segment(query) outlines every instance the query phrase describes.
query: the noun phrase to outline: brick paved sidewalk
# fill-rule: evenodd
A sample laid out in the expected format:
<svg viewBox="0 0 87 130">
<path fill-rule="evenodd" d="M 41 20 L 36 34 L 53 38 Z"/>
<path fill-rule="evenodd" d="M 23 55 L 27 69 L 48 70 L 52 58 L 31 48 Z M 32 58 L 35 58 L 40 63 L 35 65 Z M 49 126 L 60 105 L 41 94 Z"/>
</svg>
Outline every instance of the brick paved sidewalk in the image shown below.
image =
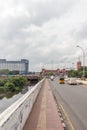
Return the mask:
<svg viewBox="0 0 87 130">
<path fill-rule="evenodd" d="M 47 80 L 45 80 L 45 82 L 42 88 L 41 89 L 41 90 L 35 103 L 31 113 L 25 125 L 23 130 L 64 130 L 61 123 L 60 118 L 58 114 L 57 108 L 51 91 L 50 86 Z"/>
</svg>

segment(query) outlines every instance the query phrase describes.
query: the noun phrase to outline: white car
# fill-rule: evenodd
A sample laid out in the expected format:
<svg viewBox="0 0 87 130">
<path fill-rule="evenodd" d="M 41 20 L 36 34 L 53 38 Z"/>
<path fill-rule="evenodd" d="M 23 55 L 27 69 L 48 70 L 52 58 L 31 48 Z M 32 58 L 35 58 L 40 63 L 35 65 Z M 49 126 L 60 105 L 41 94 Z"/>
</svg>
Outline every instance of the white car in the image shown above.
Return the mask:
<svg viewBox="0 0 87 130">
<path fill-rule="evenodd" d="M 73 85 L 77 85 L 77 81 L 76 78 L 71 78 L 68 80 L 68 84 Z"/>
<path fill-rule="evenodd" d="M 53 81 L 54 80 L 54 76 L 52 76 L 49 78 Z"/>
</svg>

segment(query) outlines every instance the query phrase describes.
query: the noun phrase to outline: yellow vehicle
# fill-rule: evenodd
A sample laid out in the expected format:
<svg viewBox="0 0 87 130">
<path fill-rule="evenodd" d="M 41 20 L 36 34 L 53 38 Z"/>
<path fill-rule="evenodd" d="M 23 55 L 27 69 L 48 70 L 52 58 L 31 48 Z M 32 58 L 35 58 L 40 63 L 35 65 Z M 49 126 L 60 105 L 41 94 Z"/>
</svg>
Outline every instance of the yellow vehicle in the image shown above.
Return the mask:
<svg viewBox="0 0 87 130">
<path fill-rule="evenodd" d="M 64 78 L 60 78 L 59 81 L 60 84 L 64 84 L 65 83 Z"/>
</svg>

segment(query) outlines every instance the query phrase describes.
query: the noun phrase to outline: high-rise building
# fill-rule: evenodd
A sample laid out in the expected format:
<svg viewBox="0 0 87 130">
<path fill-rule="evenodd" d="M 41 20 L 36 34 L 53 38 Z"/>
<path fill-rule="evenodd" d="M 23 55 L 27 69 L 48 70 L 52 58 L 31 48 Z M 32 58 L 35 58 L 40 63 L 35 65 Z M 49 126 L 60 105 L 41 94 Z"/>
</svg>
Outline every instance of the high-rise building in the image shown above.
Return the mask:
<svg viewBox="0 0 87 130">
<path fill-rule="evenodd" d="M 0 59 L 0 70 L 4 69 L 8 69 L 10 71 L 19 71 L 20 74 L 28 74 L 28 69 L 29 61 L 26 59 L 21 59 L 21 61 L 8 61 L 5 59 Z"/>
</svg>

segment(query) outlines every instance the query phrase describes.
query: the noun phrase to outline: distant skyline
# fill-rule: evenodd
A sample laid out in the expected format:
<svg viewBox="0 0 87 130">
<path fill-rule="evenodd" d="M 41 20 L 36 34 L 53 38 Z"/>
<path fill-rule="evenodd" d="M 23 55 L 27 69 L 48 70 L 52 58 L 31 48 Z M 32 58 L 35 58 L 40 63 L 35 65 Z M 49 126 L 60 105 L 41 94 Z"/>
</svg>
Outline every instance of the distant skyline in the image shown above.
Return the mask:
<svg viewBox="0 0 87 130">
<path fill-rule="evenodd" d="M 85 0 L 32 0 L 1 0 L 0 3 L 0 59 L 14 60 L 27 59 L 28 59 L 30 64 L 29 66 L 29 70 L 32 71 L 40 71 L 43 67 L 44 66 L 48 68 L 52 68 L 53 67 L 55 69 L 59 67 L 72 67 L 72 62 L 76 67 L 76 62 L 80 59 L 82 63 L 82 58 L 83 58 L 81 49 L 76 47 L 78 45 L 82 47 L 84 49 L 86 57 L 85 58 L 85 65 L 87 65 L 87 1 Z"/>
</svg>

